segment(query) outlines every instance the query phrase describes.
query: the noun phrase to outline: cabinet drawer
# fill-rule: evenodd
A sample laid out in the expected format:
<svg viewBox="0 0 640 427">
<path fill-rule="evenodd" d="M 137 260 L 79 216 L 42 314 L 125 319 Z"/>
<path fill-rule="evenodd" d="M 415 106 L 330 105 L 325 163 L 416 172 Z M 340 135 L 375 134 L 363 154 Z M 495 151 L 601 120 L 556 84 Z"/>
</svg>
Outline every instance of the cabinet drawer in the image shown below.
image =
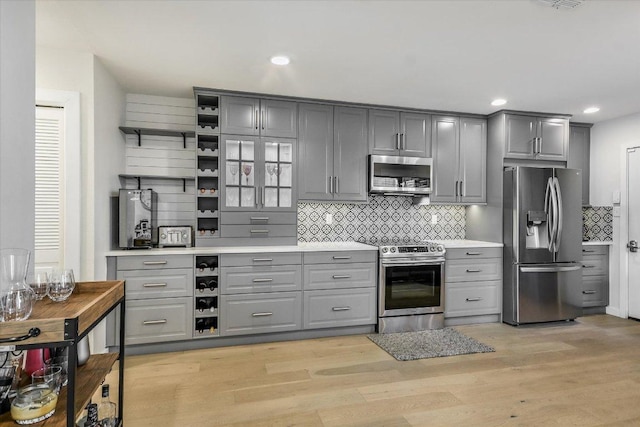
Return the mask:
<svg viewBox="0 0 640 427">
<path fill-rule="evenodd" d="M 446 249 L 445 257 L 447 260 L 454 259 L 465 259 L 488 258 L 495 258 L 502 257 L 503 249 L 502 247 L 492 247 L 488 248 L 456 248 Z"/>
<path fill-rule="evenodd" d="M 126 292 L 127 300 L 132 300 L 154 298 L 179 297 L 193 296 L 193 269 L 168 269 L 155 271 L 143 270 L 132 270 L 118 271 L 117 276 L 118 280 L 126 280 L 126 284 L 125 288 Z"/>
<path fill-rule="evenodd" d="M 189 255 L 173 255 L 169 256 L 157 255 L 149 255 L 145 256 L 135 256 L 117 257 L 117 269 L 120 270 L 156 269 L 175 268 L 193 268 L 194 265 L 193 256 Z"/>
<path fill-rule="evenodd" d="M 261 225 L 263 224 L 257 224 L 255 225 L 225 225 L 221 230 L 221 237 L 230 238 L 244 238 L 261 239 L 273 237 L 293 237 L 297 236 L 297 229 L 295 224 L 288 224 L 284 225 L 280 224 L 275 225 L 271 224 Z"/>
<path fill-rule="evenodd" d="M 377 320 L 376 315 L 376 288 L 362 288 L 359 289 L 321 290 L 304 292 L 304 329 L 310 329 L 375 324 Z"/>
<path fill-rule="evenodd" d="M 242 212 L 222 212 L 220 220 L 221 224 L 238 225 L 258 225 L 297 224 L 297 212 L 291 212 L 274 213 L 270 212 L 258 213 Z"/>
<path fill-rule="evenodd" d="M 608 256 L 604 255 L 591 255 L 587 256 L 583 256 L 582 265 L 583 265 L 582 276 L 604 275 L 608 275 Z"/>
<path fill-rule="evenodd" d="M 485 282 L 469 282 L 449 284 L 445 285 L 445 317 L 454 317 L 493 314 L 500 313 L 500 303 L 501 281 L 489 281 Z"/>
<path fill-rule="evenodd" d="M 374 263 L 353 263 L 351 264 L 313 264 L 304 266 L 304 290 L 327 289 L 338 289 L 351 288 L 376 287 L 376 279 L 377 265 Z"/>
<path fill-rule="evenodd" d="M 302 292 L 279 292 L 281 293 L 263 294 L 227 295 L 221 296 L 221 309 L 220 322 L 221 335 L 240 335 L 299 330 L 302 324 Z"/>
<path fill-rule="evenodd" d="M 447 260 L 445 264 L 445 283 L 457 282 L 476 281 L 498 280 L 502 278 L 502 265 L 501 258 L 487 258 L 485 259 L 461 259 Z"/>
<path fill-rule="evenodd" d="M 170 298 L 127 301 L 126 310 L 125 342 L 128 345 L 181 340 L 191 338 L 191 324 L 193 316 L 193 297 L 183 297 L 181 298 Z"/>
<path fill-rule="evenodd" d="M 224 267 L 258 266 L 273 265 L 300 265 L 302 259 L 300 253 L 294 252 L 289 253 L 260 253 L 238 254 L 222 254 L 220 257 L 220 265 Z"/>
<path fill-rule="evenodd" d="M 305 252 L 303 255 L 303 260 L 304 264 L 325 264 L 348 263 L 376 262 L 377 256 L 377 251 L 327 251 L 325 252 L 321 251 L 319 252 Z"/>
<path fill-rule="evenodd" d="M 230 267 L 221 269 L 221 294 L 251 293 L 262 292 L 291 291 L 302 290 L 301 270 L 301 266 L 297 265 L 290 266 L 273 266 L 251 267 Z"/>
<path fill-rule="evenodd" d="M 585 246 L 583 244 L 582 251 L 583 256 L 598 255 L 607 255 L 608 253 L 608 246 L 604 245 L 594 245 L 596 246 L 591 245 Z"/>
<path fill-rule="evenodd" d="M 592 276 L 583 278 L 582 285 L 583 303 L 583 307 L 595 307 L 608 305 L 608 278 L 605 276 Z"/>
</svg>

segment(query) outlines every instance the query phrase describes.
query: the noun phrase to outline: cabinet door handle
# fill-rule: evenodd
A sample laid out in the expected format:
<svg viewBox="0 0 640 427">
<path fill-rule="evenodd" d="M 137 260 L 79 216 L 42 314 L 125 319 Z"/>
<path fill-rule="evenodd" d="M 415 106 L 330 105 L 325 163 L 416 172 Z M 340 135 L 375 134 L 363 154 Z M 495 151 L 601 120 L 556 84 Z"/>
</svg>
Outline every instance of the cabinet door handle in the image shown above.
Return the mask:
<svg viewBox="0 0 640 427">
<path fill-rule="evenodd" d="M 581 292 L 584 294 L 587 295 L 595 294 L 597 292 L 594 290 L 585 290 Z"/>
<path fill-rule="evenodd" d="M 331 176 L 328 177 L 329 187 L 329 194 L 333 194 L 333 177 Z"/>
<path fill-rule="evenodd" d="M 250 233 L 255 234 L 268 234 L 269 232 L 269 230 L 250 230 Z"/>
<path fill-rule="evenodd" d="M 463 197 L 464 197 L 464 189 L 463 182 L 465 182 L 461 180 L 460 182 L 459 180 L 460 190 L 460 196 Z"/>
<path fill-rule="evenodd" d="M 167 261 L 145 261 L 144 260 L 143 265 L 165 265 L 169 262 Z"/>
<path fill-rule="evenodd" d="M 338 177 L 336 176 L 334 176 L 334 187 L 336 195 L 338 192 L 339 194 L 338 183 Z"/>
<path fill-rule="evenodd" d="M 250 220 L 253 221 L 268 221 L 269 219 L 269 217 L 250 217 Z"/>
<path fill-rule="evenodd" d="M 254 281 L 252 282 L 257 283 L 264 283 L 271 282 L 274 280 L 271 278 L 256 278 L 252 280 Z"/>
<path fill-rule="evenodd" d="M 163 324 L 167 323 L 167 320 L 165 319 L 159 319 L 157 320 L 151 320 L 143 321 L 143 325 L 150 325 Z"/>
<path fill-rule="evenodd" d="M 271 258 L 252 258 L 253 262 L 270 262 L 274 260 Z"/>
<path fill-rule="evenodd" d="M 348 279 L 352 277 L 349 275 L 332 275 L 333 279 Z"/>
<path fill-rule="evenodd" d="M 167 285 L 167 283 L 147 283 L 143 284 L 143 287 L 148 288 L 153 288 L 166 287 Z"/>
<path fill-rule="evenodd" d="M 332 311 L 338 312 L 336 311 L 346 311 L 351 310 L 351 307 L 349 306 L 346 306 L 342 307 L 332 307 Z"/>
<path fill-rule="evenodd" d="M 261 117 L 261 127 L 263 131 L 265 128 L 265 112 L 266 111 L 262 110 Z"/>
<path fill-rule="evenodd" d="M 457 198 L 459 194 L 458 190 L 459 186 L 458 185 L 459 181 L 455 181 L 455 197 Z"/>
<path fill-rule="evenodd" d="M 256 108 L 255 113 L 255 129 L 258 129 L 259 127 L 259 118 L 258 111 Z"/>
<path fill-rule="evenodd" d="M 254 203 L 257 208 L 258 206 L 258 187 L 254 187 Z"/>
<path fill-rule="evenodd" d="M 596 251 L 594 250 L 587 250 L 583 249 L 582 252 L 585 253 L 593 253 Z"/>
<path fill-rule="evenodd" d="M 595 268 L 595 266 L 593 265 L 583 265 L 583 268 Z"/>
<path fill-rule="evenodd" d="M 477 269 L 466 269 L 466 272 L 469 273 L 478 273 L 482 271 L 483 270 Z"/>
<path fill-rule="evenodd" d="M 351 259 L 351 256 L 333 256 L 332 258 L 335 260 L 347 260 Z"/>
<path fill-rule="evenodd" d="M 396 142 L 396 149 L 400 150 L 400 134 L 398 133 L 395 134 Z"/>
<path fill-rule="evenodd" d="M 466 298 L 467 303 L 468 302 L 473 302 L 480 301 L 484 298 L 478 297 L 474 297 L 470 298 Z"/>
<path fill-rule="evenodd" d="M 481 255 L 481 252 L 466 252 L 466 255 L 473 256 Z"/>
<path fill-rule="evenodd" d="M 257 313 L 252 313 L 252 317 L 266 317 L 271 316 L 274 314 L 271 312 L 255 312 Z"/>
<path fill-rule="evenodd" d="M 403 150 L 406 150 L 406 140 L 405 135 L 403 132 L 401 135 L 401 145 Z"/>
</svg>

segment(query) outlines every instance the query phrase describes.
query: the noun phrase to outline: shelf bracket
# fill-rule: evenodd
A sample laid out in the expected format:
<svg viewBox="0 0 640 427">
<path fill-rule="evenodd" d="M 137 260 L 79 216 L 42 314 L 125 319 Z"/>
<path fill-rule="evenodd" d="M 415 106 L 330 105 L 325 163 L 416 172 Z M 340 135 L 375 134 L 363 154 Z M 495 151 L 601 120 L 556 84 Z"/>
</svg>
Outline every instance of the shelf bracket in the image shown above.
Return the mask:
<svg viewBox="0 0 640 427">
<path fill-rule="evenodd" d="M 186 146 L 186 133 L 184 132 L 180 133 L 182 134 L 183 140 L 183 147 L 184 149 L 188 148 Z"/>
<path fill-rule="evenodd" d="M 135 133 L 138 137 L 138 145 L 140 148 L 141 144 L 141 131 L 137 129 L 133 131 L 135 132 Z"/>
</svg>

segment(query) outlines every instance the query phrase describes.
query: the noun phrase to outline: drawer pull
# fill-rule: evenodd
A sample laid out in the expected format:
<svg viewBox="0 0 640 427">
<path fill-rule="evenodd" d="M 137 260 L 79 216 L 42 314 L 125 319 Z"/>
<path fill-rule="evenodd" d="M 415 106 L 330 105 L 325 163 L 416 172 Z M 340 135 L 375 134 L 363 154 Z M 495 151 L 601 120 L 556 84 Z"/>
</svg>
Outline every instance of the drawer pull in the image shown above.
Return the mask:
<svg viewBox="0 0 640 427">
<path fill-rule="evenodd" d="M 160 319 L 158 320 L 151 320 L 143 321 L 143 325 L 152 325 L 163 324 L 167 323 L 167 320 L 165 319 Z"/>
<path fill-rule="evenodd" d="M 473 256 L 481 255 L 483 253 L 479 252 L 466 252 L 466 255 Z"/>
<path fill-rule="evenodd" d="M 271 278 L 256 278 L 252 280 L 254 281 L 252 282 L 256 283 L 260 283 L 271 282 L 274 280 Z"/>
<path fill-rule="evenodd" d="M 583 265 L 583 268 L 594 268 L 597 266 L 591 265 Z"/>
<path fill-rule="evenodd" d="M 271 312 L 258 312 L 256 313 L 252 313 L 252 317 L 266 317 L 271 316 L 274 314 Z"/>
<path fill-rule="evenodd" d="M 253 221 L 268 221 L 269 219 L 269 217 L 250 217 L 250 220 Z"/>
<path fill-rule="evenodd" d="M 145 261 L 144 260 L 143 265 L 165 265 L 169 262 L 165 260 L 166 261 Z"/>
<path fill-rule="evenodd" d="M 167 283 L 147 283 L 143 284 L 143 287 L 148 288 L 153 288 L 166 287 L 167 285 Z"/>
<path fill-rule="evenodd" d="M 466 272 L 469 273 L 478 273 L 482 271 L 483 270 L 477 269 L 466 269 Z"/>
<path fill-rule="evenodd" d="M 269 232 L 269 230 L 250 230 L 250 233 L 257 234 L 268 234 Z"/>
<path fill-rule="evenodd" d="M 274 260 L 271 258 L 253 258 L 253 262 L 271 262 Z"/>
<path fill-rule="evenodd" d="M 345 306 L 343 307 L 332 307 L 332 311 L 336 312 L 341 311 L 346 311 L 351 310 L 351 307 L 349 306 Z"/>
<path fill-rule="evenodd" d="M 473 302 L 480 301 L 484 298 L 478 297 L 474 297 L 470 298 L 466 298 L 467 303 L 468 302 Z"/>
<path fill-rule="evenodd" d="M 596 251 L 594 250 L 589 250 L 583 249 L 582 252 L 585 253 L 593 253 Z"/>
<path fill-rule="evenodd" d="M 347 260 L 351 259 L 351 256 L 333 256 L 332 258 L 335 260 Z"/>
<path fill-rule="evenodd" d="M 351 278 L 351 275 L 333 275 L 333 279 L 347 279 Z"/>
<path fill-rule="evenodd" d="M 587 295 L 591 295 L 596 293 L 596 291 L 594 290 L 586 290 L 582 292 L 583 294 Z"/>
</svg>

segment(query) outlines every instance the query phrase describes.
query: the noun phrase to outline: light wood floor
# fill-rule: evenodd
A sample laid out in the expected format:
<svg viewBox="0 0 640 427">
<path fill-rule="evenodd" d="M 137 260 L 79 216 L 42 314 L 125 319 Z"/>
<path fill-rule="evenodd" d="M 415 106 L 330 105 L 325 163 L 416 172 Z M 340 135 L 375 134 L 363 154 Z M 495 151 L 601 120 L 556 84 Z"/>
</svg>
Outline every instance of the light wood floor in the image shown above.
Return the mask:
<svg viewBox="0 0 640 427">
<path fill-rule="evenodd" d="M 128 357 L 125 371 L 125 425 L 129 427 L 152 426 L 505 426 L 623 426 L 640 425 L 640 322 L 598 314 L 557 326 L 513 327 L 501 323 L 455 327 L 460 331 L 496 348 L 496 352 L 403 362 L 397 361 L 362 335 Z"/>
</svg>

